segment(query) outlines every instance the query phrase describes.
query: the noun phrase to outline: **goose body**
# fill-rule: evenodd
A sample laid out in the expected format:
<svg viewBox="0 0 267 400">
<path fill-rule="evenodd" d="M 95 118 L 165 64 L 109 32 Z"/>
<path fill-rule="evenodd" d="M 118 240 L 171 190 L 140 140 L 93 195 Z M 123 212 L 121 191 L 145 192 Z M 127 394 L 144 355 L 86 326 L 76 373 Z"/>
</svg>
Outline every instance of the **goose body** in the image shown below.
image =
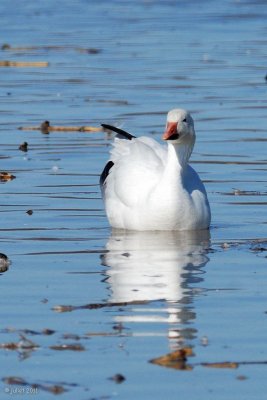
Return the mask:
<svg viewBox="0 0 267 400">
<path fill-rule="evenodd" d="M 117 128 L 105 125 L 119 134 L 115 138 L 110 158 L 100 177 L 100 183 L 107 216 L 110 224 L 113 228 L 142 231 L 153 230 L 190 230 L 207 229 L 210 224 L 210 207 L 204 186 L 196 172 L 188 163 L 195 141 L 195 135 L 193 119 L 187 111 L 179 109 L 174 109 L 168 113 L 166 128 L 163 138 L 167 143 L 167 147 L 148 137 L 141 137 L 137 138 Z"/>
</svg>

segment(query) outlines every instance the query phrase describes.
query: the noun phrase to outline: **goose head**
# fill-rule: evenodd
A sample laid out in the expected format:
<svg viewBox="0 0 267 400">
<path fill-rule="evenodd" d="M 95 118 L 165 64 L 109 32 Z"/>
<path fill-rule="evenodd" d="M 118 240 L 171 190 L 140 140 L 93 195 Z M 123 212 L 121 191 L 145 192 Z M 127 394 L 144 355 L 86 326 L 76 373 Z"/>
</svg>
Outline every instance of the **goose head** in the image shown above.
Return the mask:
<svg viewBox="0 0 267 400">
<path fill-rule="evenodd" d="M 174 109 L 169 111 L 167 115 L 166 129 L 162 137 L 163 140 L 167 141 L 172 144 L 185 144 L 187 143 L 193 146 L 195 141 L 195 136 L 194 123 L 193 119 L 188 111 L 181 109 Z"/>
</svg>

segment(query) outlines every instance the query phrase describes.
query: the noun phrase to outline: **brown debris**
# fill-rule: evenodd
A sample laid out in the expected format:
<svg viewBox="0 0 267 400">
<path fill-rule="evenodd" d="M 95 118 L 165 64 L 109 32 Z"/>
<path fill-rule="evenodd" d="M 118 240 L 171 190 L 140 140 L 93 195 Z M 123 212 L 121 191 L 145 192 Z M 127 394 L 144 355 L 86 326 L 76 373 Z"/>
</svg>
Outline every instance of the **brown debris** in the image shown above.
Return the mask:
<svg viewBox="0 0 267 400">
<path fill-rule="evenodd" d="M 32 383 L 28 382 L 24 379 L 23 378 L 10 376 L 11 377 L 4 377 L 2 380 L 5 384 L 10 385 L 14 385 L 27 386 L 37 390 L 39 389 L 45 391 L 55 394 L 60 394 L 67 391 L 62 385 L 56 385 L 58 384 L 53 385 L 49 385 L 36 383 Z"/>
<path fill-rule="evenodd" d="M 201 366 L 215 368 L 226 368 L 235 369 L 242 365 L 267 365 L 267 361 L 265 360 L 261 361 L 247 361 L 231 362 L 227 362 L 203 363 L 200 364 Z"/>
<path fill-rule="evenodd" d="M 50 346 L 50 349 L 54 350 L 65 351 L 63 350 L 79 351 L 83 351 L 85 350 L 84 346 L 83 346 L 79 344 L 76 343 L 72 344 L 66 344 L 56 345 Z"/>
<path fill-rule="evenodd" d="M 10 262 L 8 258 L 5 253 L 0 253 L 0 273 L 6 272 L 9 268 Z"/>
<path fill-rule="evenodd" d="M 183 348 L 178 350 L 160 357 L 150 360 L 150 363 L 162 366 L 179 370 L 192 370 L 192 366 L 188 365 L 187 362 L 187 357 L 193 355 L 193 352 L 191 347 L 185 347 Z"/>
<path fill-rule="evenodd" d="M 8 172 L 4 171 L 1 171 L 0 174 L 0 181 L 5 182 L 10 181 L 16 178 L 16 177 Z"/>
<path fill-rule="evenodd" d="M 52 310 L 56 312 L 68 312 L 76 310 L 84 309 L 88 309 L 90 310 L 94 309 L 98 309 L 106 307 L 123 307 L 131 305 L 141 305 L 146 304 L 149 302 L 147 301 L 132 301 L 130 302 L 123 302 L 103 303 L 91 303 L 84 305 L 80 306 L 64 305 L 58 305 L 53 307 Z"/>
<path fill-rule="evenodd" d="M 240 366 L 249 365 L 267 365 L 267 360 L 257 361 L 242 361 L 236 362 L 232 361 L 214 362 L 209 362 L 193 363 L 189 365 L 187 363 L 187 357 L 194 355 L 191 347 L 186 347 L 184 348 L 165 355 L 161 357 L 150 360 L 149 362 L 161 366 L 171 368 L 178 370 L 192 370 L 194 367 L 199 366 L 210 368 L 221 369 L 236 369 Z M 243 380 L 247 378 L 241 375 L 236 379 Z"/>
<path fill-rule="evenodd" d="M 227 368 L 234 369 L 238 368 L 239 364 L 238 362 L 217 362 L 213 363 L 202 363 L 201 365 L 205 367 L 214 368 Z"/>
<path fill-rule="evenodd" d="M 13 342 L 8 342 L 10 343 L 0 343 L 0 348 L 4 349 L 13 350 L 17 350 L 18 348 L 18 344 Z"/>
<path fill-rule="evenodd" d="M 49 132 L 50 127 L 50 123 L 49 121 L 45 121 L 40 125 L 40 129 L 43 134 L 48 134 Z"/>
<path fill-rule="evenodd" d="M 40 346 L 38 345 L 26 337 L 25 335 L 21 334 L 20 335 L 20 339 L 18 342 L 0 343 L 0 348 L 4 349 L 13 350 L 34 350 Z"/>
<path fill-rule="evenodd" d="M 7 262 L 9 262 L 7 255 L 3 253 L 0 253 L 0 261 Z"/>
<path fill-rule="evenodd" d="M 12 377 L 7 377 L 2 379 L 3 382 L 9 385 L 26 385 L 27 383 L 24 379 L 19 377 L 11 376 Z"/>
<path fill-rule="evenodd" d="M 54 306 L 52 309 L 53 311 L 61 313 L 62 312 L 68 312 L 73 311 L 74 308 L 75 310 L 75 307 L 70 305 L 65 306 L 63 305 L 56 305 L 58 306 Z"/>
<path fill-rule="evenodd" d="M 39 388 L 45 391 L 47 391 L 54 394 L 59 394 L 63 393 L 67 391 L 62 385 L 51 385 L 53 386 L 38 385 L 36 386 L 35 384 L 35 387 Z"/>
<path fill-rule="evenodd" d="M 40 126 L 28 126 L 20 127 L 17 129 L 25 131 L 40 130 L 42 133 L 47 134 L 50 132 L 98 132 L 103 131 L 103 127 L 87 126 L 51 126 L 49 121 L 43 121 Z"/>
<path fill-rule="evenodd" d="M 28 143 L 27 142 L 23 142 L 19 147 L 19 151 L 20 150 L 24 152 L 27 152 L 28 150 Z"/>
<path fill-rule="evenodd" d="M 33 350 L 40 347 L 38 345 L 26 337 L 25 335 L 21 334 L 20 335 L 20 339 L 21 339 L 18 343 L 18 348 L 29 350 Z"/>
<path fill-rule="evenodd" d="M 40 61 L 36 62 L 30 62 L 22 61 L 24 62 L 18 61 L 10 61 L 6 60 L 4 61 L 0 61 L 0 67 L 40 67 L 38 68 L 48 67 L 49 63 L 47 62 Z"/>
<path fill-rule="evenodd" d="M 60 131 L 65 132 L 70 131 L 89 132 L 98 132 L 102 131 L 102 129 L 101 127 L 87 126 L 50 126 L 49 129 L 49 131 Z"/>
<path fill-rule="evenodd" d="M 0 263 L 0 274 L 6 272 L 9 268 L 9 264 L 5 264 L 1 265 Z"/>
</svg>

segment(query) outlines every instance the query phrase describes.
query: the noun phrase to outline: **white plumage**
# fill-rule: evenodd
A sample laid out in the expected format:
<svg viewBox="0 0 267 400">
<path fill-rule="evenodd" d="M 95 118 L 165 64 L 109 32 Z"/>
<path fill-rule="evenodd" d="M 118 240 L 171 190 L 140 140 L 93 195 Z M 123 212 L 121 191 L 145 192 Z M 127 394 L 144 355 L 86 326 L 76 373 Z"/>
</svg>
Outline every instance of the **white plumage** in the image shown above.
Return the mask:
<svg viewBox="0 0 267 400">
<path fill-rule="evenodd" d="M 119 129 L 106 125 L 102 125 L 119 133 L 115 138 L 110 158 L 100 177 L 100 182 L 108 220 L 113 228 L 142 231 L 151 230 L 190 230 L 207 229 L 210 224 L 210 209 L 205 188 L 198 175 L 188 163 L 195 141 L 195 135 L 193 119 L 187 111 L 180 109 L 174 109 L 168 113 L 167 118 L 166 130 L 163 136 L 168 145 L 164 146 L 153 139 L 148 137 L 141 137 L 137 138 Z"/>
</svg>

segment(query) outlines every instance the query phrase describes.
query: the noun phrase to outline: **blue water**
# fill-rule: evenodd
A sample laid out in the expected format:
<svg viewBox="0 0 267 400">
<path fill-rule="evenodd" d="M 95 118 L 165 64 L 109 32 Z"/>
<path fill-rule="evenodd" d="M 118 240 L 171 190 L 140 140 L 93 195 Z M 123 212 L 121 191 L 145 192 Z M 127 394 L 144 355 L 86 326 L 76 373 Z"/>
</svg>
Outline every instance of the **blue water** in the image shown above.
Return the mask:
<svg viewBox="0 0 267 400">
<path fill-rule="evenodd" d="M 48 68 L 0 68 L 0 170 L 11 172 L 16 178 L 0 185 L 1 249 L 13 263 L 0 277 L 1 295 L 0 358 L 1 376 L 0 398 L 16 395 L 20 398 L 38 397 L 44 399 L 54 395 L 45 389 L 58 385 L 66 390 L 60 398 L 99 399 L 104 398 L 135 399 L 189 398 L 193 400 L 222 399 L 263 400 L 266 396 L 267 347 L 266 342 L 266 289 L 267 281 L 266 258 L 266 181 L 266 72 L 266 5 L 260 1 L 137 1 L 20 1 L 2 0 L 0 6 L 0 44 L 8 43 L 12 49 L 0 51 L 0 60 L 25 61 L 48 61 Z M 195 120 L 197 141 L 191 161 L 205 183 L 212 209 L 211 237 L 192 234 L 162 235 L 117 235 L 111 232 L 105 215 L 98 185 L 99 175 L 108 157 L 111 140 L 105 133 L 55 132 L 45 135 L 38 131 L 21 131 L 19 126 L 36 126 L 48 119 L 52 125 L 99 125 L 103 122 L 117 124 L 136 135 L 151 135 L 159 140 L 164 128 L 167 110 L 180 106 L 190 110 Z M 194 356 L 188 358 L 186 371 L 155 365 L 151 360 L 188 346 L 193 348 Z M 50 347 L 73 343 L 83 345 L 84 351 L 56 350 Z M 202 364 L 227 362 L 236 362 L 236 368 L 208 368 Z M 25 154 L 17 149 L 24 140 L 30 145 Z M 25 385 L 11 383 L 10 377 L 24 378 Z M 119 373 L 126 378 L 121 384 L 110 378 Z M 25 338 L 35 343 L 36 347 L 25 349 Z M 8 343 L 17 344 L 17 350 L 6 349 Z M 33 385 L 37 385 L 37 393 L 29 393 Z M 45 334 L 45 329 L 56 331 L 50 335 Z"/>
</svg>

